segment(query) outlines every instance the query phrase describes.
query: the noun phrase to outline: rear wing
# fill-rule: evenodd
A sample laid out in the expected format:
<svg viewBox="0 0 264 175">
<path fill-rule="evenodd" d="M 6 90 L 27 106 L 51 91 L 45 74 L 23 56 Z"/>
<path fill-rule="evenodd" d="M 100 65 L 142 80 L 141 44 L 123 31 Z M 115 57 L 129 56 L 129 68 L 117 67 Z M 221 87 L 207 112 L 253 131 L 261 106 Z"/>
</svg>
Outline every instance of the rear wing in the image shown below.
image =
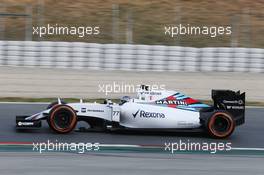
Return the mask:
<svg viewBox="0 0 264 175">
<path fill-rule="evenodd" d="M 234 117 L 236 125 L 240 125 L 244 123 L 245 121 L 245 91 L 244 93 L 240 93 L 240 91 L 234 92 L 236 91 L 228 90 L 212 90 L 212 98 L 214 103 L 214 107 L 215 109 L 228 111 Z"/>
</svg>

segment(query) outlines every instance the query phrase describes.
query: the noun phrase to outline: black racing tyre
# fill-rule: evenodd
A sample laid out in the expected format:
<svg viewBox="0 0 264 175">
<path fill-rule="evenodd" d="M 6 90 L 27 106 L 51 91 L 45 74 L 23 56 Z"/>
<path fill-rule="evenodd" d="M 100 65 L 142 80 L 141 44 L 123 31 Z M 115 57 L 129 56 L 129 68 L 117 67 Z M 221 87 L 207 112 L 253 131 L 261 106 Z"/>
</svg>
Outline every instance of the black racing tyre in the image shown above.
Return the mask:
<svg viewBox="0 0 264 175">
<path fill-rule="evenodd" d="M 235 122 L 233 118 L 229 113 L 220 111 L 216 111 L 212 116 L 211 115 L 207 121 L 207 130 L 210 136 L 220 139 L 229 137 L 233 132 L 235 128 Z"/>
<path fill-rule="evenodd" d="M 57 133 L 64 134 L 71 132 L 75 127 L 77 123 L 77 116 L 75 111 L 70 107 L 66 105 L 56 105 L 51 111 L 47 119 L 48 121 L 48 123 L 51 129 Z"/>
<path fill-rule="evenodd" d="M 47 109 L 47 110 L 52 108 L 56 106 L 57 105 L 59 105 L 58 101 L 53 101 L 55 102 L 52 102 L 48 105 L 46 109 Z M 62 100 L 61 101 L 61 104 L 65 104 L 67 103 Z M 48 119 L 47 122 L 50 127 L 50 123 Z"/>
</svg>

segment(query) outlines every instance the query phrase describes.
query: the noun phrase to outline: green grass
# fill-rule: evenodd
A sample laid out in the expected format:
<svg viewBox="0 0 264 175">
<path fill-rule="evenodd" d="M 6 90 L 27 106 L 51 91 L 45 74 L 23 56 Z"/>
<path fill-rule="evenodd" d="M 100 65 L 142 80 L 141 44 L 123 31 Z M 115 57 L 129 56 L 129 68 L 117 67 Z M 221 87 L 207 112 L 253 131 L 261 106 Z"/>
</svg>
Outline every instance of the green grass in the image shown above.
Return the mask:
<svg viewBox="0 0 264 175">
<path fill-rule="evenodd" d="M 28 98 L 12 97 L 3 97 L 5 98 L 0 98 L 0 102 L 40 102 L 47 103 L 57 101 L 57 98 Z M 72 103 L 73 102 L 79 102 L 80 100 L 81 99 L 73 98 L 62 98 L 63 101 Z M 94 102 L 96 101 L 98 103 L 103 103 L 104 99 L 100 99 L 100 98 L 98 99 L 83 99 L 84 102 Z M 114 102 L 118 102 L 120 100 L 116 99 L 111 100 Z"/>
<path fill-rule="evenodd" d="M 57 101 L 57 98 L 29 98 L 11 97 L 3 97 L 5 98 L 0 98 L 0 102 L 36 102 L 51 103 L 49 102 Z M 248 101 L 246 103 L 247 106 L 264 106 L 264 102 Z M 83 99 L 84 102 L 92 102 L 103 103 L 104 99 L 100 98 L 98 99 Z M 69 102 L 79 102 L 80 100 L 81 99 L 73 98 L 63 98 L 64 101 Z M 199 100 L 202 102 L 207 104 L 212 105 L 213 102 L 210 100 Z M 119 99 L 111 99 L 113 102 L 118 103 L 119 101 Z"/>
</svg>

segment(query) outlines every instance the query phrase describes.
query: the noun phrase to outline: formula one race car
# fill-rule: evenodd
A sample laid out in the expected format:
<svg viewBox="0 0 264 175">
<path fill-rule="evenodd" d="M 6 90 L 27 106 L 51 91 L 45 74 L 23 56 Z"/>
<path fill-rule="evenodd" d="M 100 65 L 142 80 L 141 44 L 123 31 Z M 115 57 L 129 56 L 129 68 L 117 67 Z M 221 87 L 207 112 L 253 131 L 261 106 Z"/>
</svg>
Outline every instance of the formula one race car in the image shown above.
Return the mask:
<svg viewBox="0 0 264 175">
<path fill-rule="evenodd" d="M 81 99 L 79 103 L 65 103 L 58 98 L 58 101 L 49 105 L 47 109 L 39 113 L 29 116 L 16 116 L 16 125 L 17 129 L 41 127 L 41 121 L 46 120 L 52 130 L 60 134 L 68 133 L 74 130 L 78 121 L 86 121 L 89 125 L 89 130 L 95 130 L 99 129 L 112 131 L 117 130 L 136 130 L 171 131 L 200 130 L 205 131 L 211 136 L 215 138 L 225 138 L 229 136 L 233 133 L 235 127 L 244 123 L 245 119 L 245 93 L 236 92 L 229 90 L 212 90 L 212 97 L 214 104 L 213 106 L 207 105 L 176 91 L 168 91 L 164 90 L 158 91 L 150 91 L 148 86 L 142 85 L 140 89 L 137 93 L 137 98 L 131 98 L 126 96 L 121 99 L 119 104 L 112 103 L 111 100 L 105 100 L 104 104 L 92 103 L 83 103 Z"/>
</svg>

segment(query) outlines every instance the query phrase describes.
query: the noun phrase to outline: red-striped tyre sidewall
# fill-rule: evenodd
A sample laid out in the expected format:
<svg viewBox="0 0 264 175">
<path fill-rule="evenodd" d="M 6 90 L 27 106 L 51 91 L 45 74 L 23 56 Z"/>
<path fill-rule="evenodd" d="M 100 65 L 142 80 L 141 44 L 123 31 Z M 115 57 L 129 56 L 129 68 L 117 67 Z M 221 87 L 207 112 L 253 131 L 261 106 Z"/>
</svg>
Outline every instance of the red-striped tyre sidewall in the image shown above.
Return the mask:
<svg viewBox="0 0 264 175">
<path fill-rule="evenodd" d="M 75 111 L 70 107 L 66 105 L 58 105 L 54 106 L 50 113 L 49 120 L 48 118 L 49 122 L 48 120 L 51 129 L 58 133 L 64 134 L 67 133 L 71 132 L 75 127 L 77 123 L 77 117 Z M 61 110 L 66 110 L 70 112 L 72 117 L 72 120 L 70 126 L 67 128 L 61 128 L 57 127 L 54 121 L 55 116 L 56 118 L 56 113 Z"/>
<path fill-rule="evenodd" d="M 223 112 L 217 112 L 215 113 L 209 118 L 208 125 L 207 124 L 208 131 L 210 135 L 216 138 L 225 138 L 231 135 L 233 132 L 235 128 L 235 123 L 232 116 L 230 114 Z M 227 131 L 223 133 L 220 133 L 214 130 L 213 127 L 215 121 L 219 116 L 220 118 L 220 116 L 225 118 L 229 125 L 229 127 Z"/>
</svg>

